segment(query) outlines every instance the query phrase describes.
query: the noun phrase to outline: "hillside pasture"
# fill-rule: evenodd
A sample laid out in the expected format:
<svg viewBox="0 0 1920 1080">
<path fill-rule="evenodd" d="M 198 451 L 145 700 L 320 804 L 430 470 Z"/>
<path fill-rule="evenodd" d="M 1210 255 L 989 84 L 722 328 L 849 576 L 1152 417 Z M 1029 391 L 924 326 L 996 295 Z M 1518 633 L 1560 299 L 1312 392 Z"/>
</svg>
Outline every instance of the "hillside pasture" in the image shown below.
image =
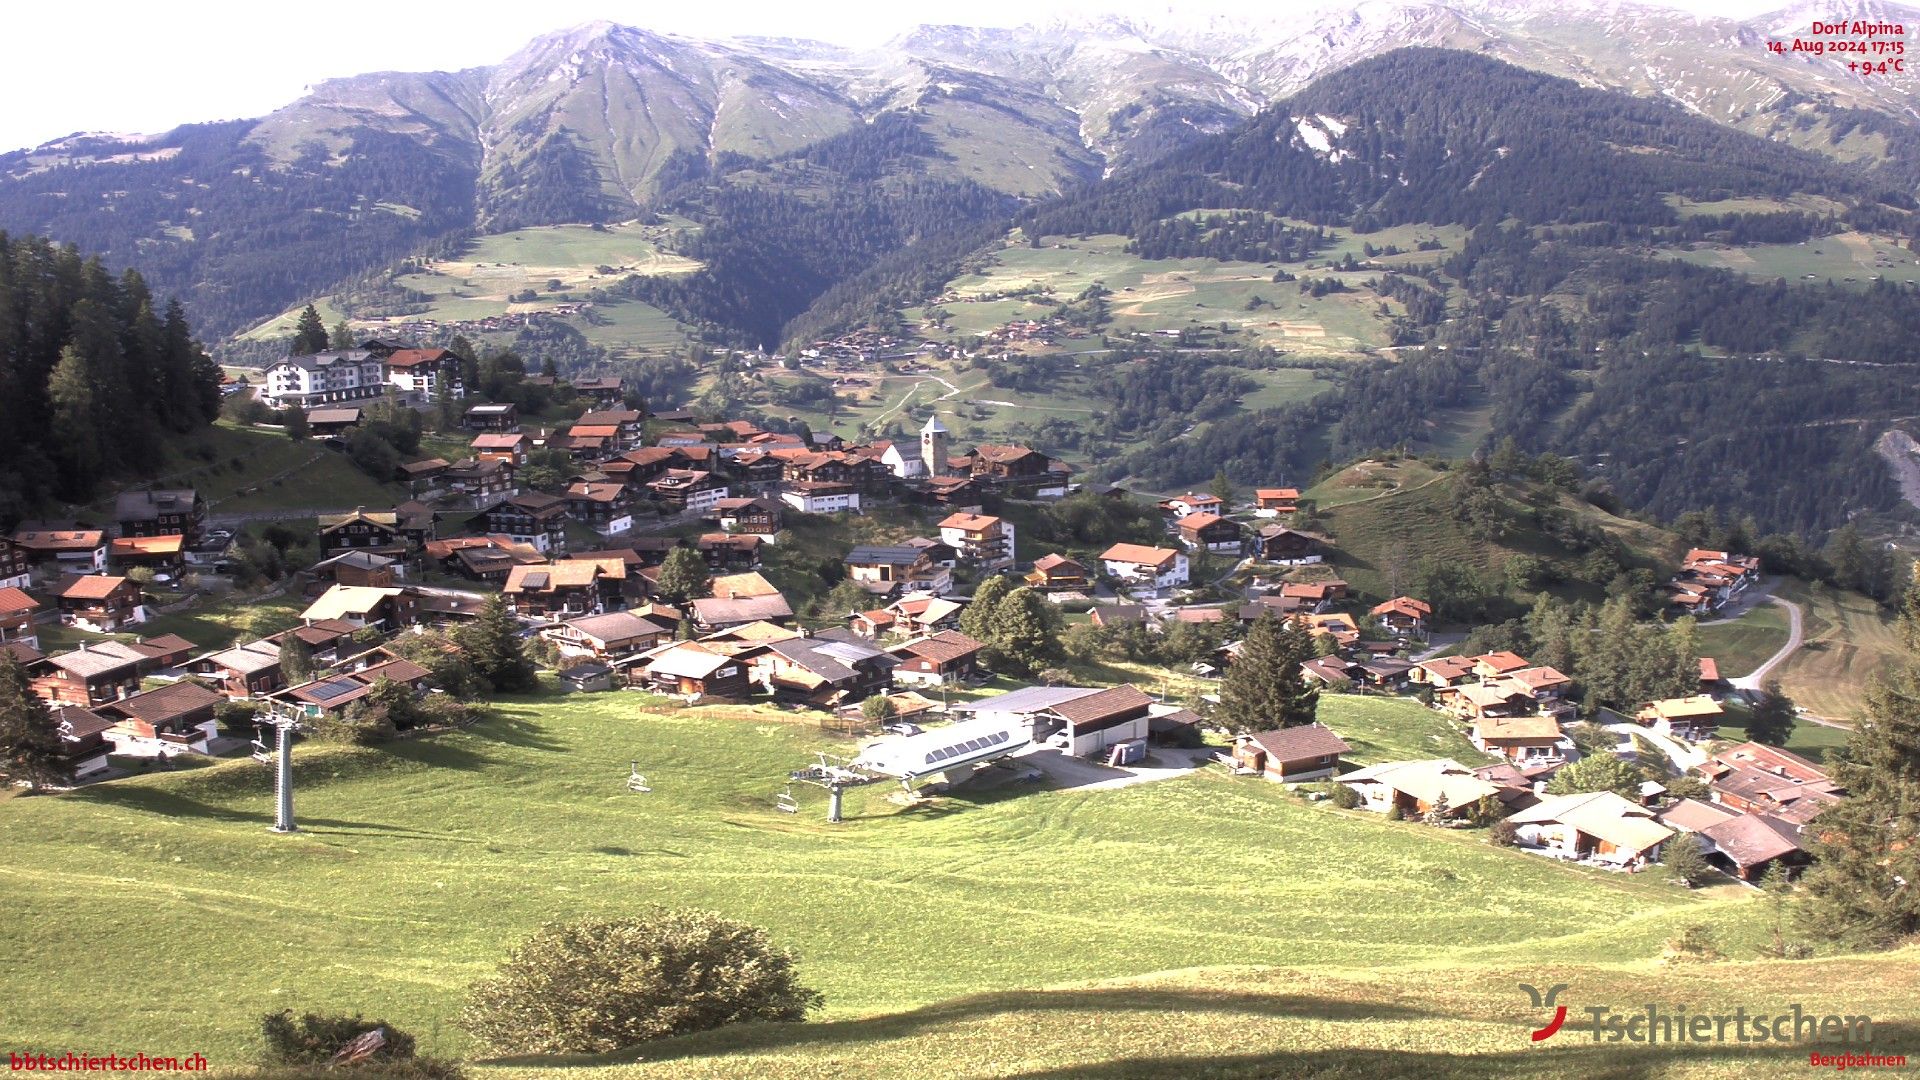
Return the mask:
<svg viewBox="0 0 1920 1080">
<path fill-rule="evenodd" d="M 15 1048 L 51 1051 L 146 1044 L 157 1030 L 227 1066 L 248 1053 L 259 1014 L 283 1007 L 377 1014 L 421 1036 L 425 1051 L 464 1055 L 475 1047 L 453 1022 L 467 984 L 491 970 L 513 943 L 545 920 L 641 912 L 656 905 L 709 907 L 758 924 L 801 952 L 804 975 L 827 993 L 827 1021 L 854 1023 L 967 995 L 1005 994 L 1217 963 L 1339 969 L 1490 965 L 1551 982 L 1569 965 L 1647 961 L 1681 925 L 1708 924 L 1727 948 L 1749 949 L 1759 932 L 1745 896 L 1677 889 L 1652 874 L 1622 877 L 1488 846 L 1477 831 L 1450 832 L 1302 802 L 1278 785 L 1216 771 L 1111 791 L 1003 785 L 904 808 L 886 784 L 850 792 L 846 823 L 825 824 L 822 792 L 800 787 L 798 815 L 777 813 L 773 796 L 816 749 L 848 751 L 802 715 L 753 710 L 670 709 L 641 694 L 501 700 L 484 722 L 462 733 L 368 749 L 303 744 L 296 752 L 298 835 L 270 834 L 270 772 L 247 759 L 0 804 L 0 940 L 10 953 L 5 1030 Z M 169 984 L 192 988 L 193 1008 L 125 972 L 165 972 Z M 654 790 L 629 793 L 626 765 L 636 758 Z M 1415 718 L 1396 705 L 1373 721 L 1382 732 Z"/>
<path fill-rule="evenodd" d="M 1849 231 L 1799 243 L 1759 244 L 1732 247 L 1705 243 L 1693 245 L 1691 250 L 1668 249 L 1664 253 L 1694 264 L 1730 269 L 1764 281 L 1782 277 L 1790 282 L 1832 283 L 1863 289 L 1878 275 L 1900 283 L 1920 282 L 1920 256 L 1899 246 L 1894 239 Z"/>
<path fill-rule="evenodd" d="M 1773 672 L 1790 698 L 1817 715 L 1846 719 L 1864 715 L 1868 682 L 1903 655 L 1892 616 L 1861 594 L 1787 581 L 1778 594 L 1802 605 L 1804 645 Z"/>
</svg>

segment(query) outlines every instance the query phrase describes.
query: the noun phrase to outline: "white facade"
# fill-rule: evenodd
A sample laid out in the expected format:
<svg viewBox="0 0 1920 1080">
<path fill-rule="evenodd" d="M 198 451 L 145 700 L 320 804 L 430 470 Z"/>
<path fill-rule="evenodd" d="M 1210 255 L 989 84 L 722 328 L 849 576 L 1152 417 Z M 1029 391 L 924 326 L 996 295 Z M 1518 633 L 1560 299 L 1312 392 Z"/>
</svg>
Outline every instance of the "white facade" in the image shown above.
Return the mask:
<svg viewBox="0 0 1920 1080">
<path fill-rule="evenodd" d="M 276 407 L 296 404 L 304 406 L 379 396 L 387 386 L 383 360 L 363 350 L 347 350 L 287 358 L 267 368 L 263 395 Z"/>
<path fill-rule="evenodd" d="M 686 498 L 686 508 L 695 511 L 705 511 L 711 509 L 718 501 L 730 497 L 728 487 L 724 485 L 708 489 L 688 492 Z M 631 528 L 631 517 L 627 519 L 627 528 Z"/>
<path fill-rule="evenodd" d="M 801 512 L 820 514 L 840 512 L 844 511 L 858 513 L 861 508 L 860 495 L 857 491 L 823 494 L 791 490 L 782 492 L 781 499 L 785 504 Z"/>
<path fill-rule="evenodd" d="M 1124 582 L 1142 584 L 1150 583 L 1154 589 L 1174 588 L 1187 584 L 1189 579 L 1189 564 L 1186 554 L 1176 554 L 1167 570 L 1157 571 L 1155 567 L 1145 564 L 1109 560 L 1104 562 L 1105 573 Z"/>
<path fill-rule="evenodd" d="M 927 475 L 923 458 L 909 455 L 902 451 L 902 443 L 896 442 L 883 452 L 881 460 L 893 475 L 900 478 L 913 478 Z"/>
</svg>

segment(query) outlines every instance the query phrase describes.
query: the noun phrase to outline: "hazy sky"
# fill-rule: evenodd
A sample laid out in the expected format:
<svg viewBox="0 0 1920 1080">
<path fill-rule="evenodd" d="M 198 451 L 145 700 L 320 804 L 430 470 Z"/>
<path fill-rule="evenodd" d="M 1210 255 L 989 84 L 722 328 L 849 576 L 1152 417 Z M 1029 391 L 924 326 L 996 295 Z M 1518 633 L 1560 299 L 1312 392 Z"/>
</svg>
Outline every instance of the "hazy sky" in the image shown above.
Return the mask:
<svg viewBox="0 0 1920 1080">
<path fill-rule="evenodd" d="M 1287 0 L 1074 3 L 1057 0 L 968 0 L 967 4 L 828 0 L 812 3 L 718 0 L 670 4 L 605 0 L 471 0 L 456 4 L 382 0 L 332 0 L 319 4 L 280 4 L 270 0 L 161 3 L 113 0 L 13 0 L 0 23 L 12 47 L 0 69 L 0 150 L 29 146 L 79 130 L 155 132 L 186 122 L 258 116 L 299 97 L 305 87 L 325 79 L 380 70 L 451 70 L 495 63 L 541 33 L 598 19 L 711 38 L 758 34 L 809 37 L 855 45 L 876 44 L 916 22 L 956 22 L 987 26 L 1015 26 L 1065 15 L 1099 13 L 1252 11 L 1268 18 L 1288 8 Z M 1745 15 L 1785 5 L 1783 0 L 1669 0 L 1664 5 L 1717 14 Z"/>
</svg>

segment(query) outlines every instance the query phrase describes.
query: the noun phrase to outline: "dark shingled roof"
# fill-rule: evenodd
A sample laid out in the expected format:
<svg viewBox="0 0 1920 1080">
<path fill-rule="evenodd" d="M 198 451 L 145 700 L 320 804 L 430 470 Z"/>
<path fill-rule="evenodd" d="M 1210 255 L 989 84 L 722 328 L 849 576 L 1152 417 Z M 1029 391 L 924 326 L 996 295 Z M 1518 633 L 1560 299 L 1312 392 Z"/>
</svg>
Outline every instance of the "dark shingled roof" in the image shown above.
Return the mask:
<svg viewBox="0 0 1920 1080">
<path fill-rule="evenodd" d="M 1315 723 L 1249 735 L 1250 740 L 1260 747 L 1272 758 L 1278 761 L 1293 761 L 1347 753 L 1353 749 L 1341 737 L 1323 725 Z"/>
</svg>

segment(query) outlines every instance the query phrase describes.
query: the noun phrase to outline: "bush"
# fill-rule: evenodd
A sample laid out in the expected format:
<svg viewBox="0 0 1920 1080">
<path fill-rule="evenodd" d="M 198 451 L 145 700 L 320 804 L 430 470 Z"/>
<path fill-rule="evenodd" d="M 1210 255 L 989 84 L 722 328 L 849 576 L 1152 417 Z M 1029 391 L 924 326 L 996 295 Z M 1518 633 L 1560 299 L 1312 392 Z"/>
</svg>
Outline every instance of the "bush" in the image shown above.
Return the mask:
<svg viewBox="0 0 1920 1080">
<path fill-rule="evenodd" d="M 1489 831 L 1488 841 L 1496 846 L 1507 847 L 1517 846 L 1519 840 L 1518 827 L 1510 818 L 1503 818 L 1493 824 Z"/>
<path fill-rule="evenodd" d="M 1683 929 L 1680 934 L 1666 941 L 1663 957 L 1665 963 L 1706 962 L 1722 959 L 1722 955 L 1715 942 L 1710 929 L 1703 925 L 1692 925 Z"/>
<path fill-rule="evenodd" d="M 265 1045 L 262 1061 L 263 1065 L 319 1065 L 327 1063 L 342 1046 L 364 1034 L 377 1029 L 384 1030 L 385 1043 L 368 1061 L 391 1061 L 414 1058 L 416 1041 L 413 1036 L 382 1020 L 364 1018 L 356 1014 L 350 1016 L 307 1013 L 295 1019 L 292 1009 L 263 1015 L 261 1029 Z"/>
<path fill-rule="evenodd" d="M 250 701 L 225 701 L 215 707 L 215 717 L 220 729 L 230 735 L 252 739 L 256 733 L 256 723 L 262 711 L 260 704 Z"/>
<path fill-rule="evenodd" d="M 1390 808 L 1386 815 L 1389 821 L 1402 821 L 1406 819 L 1406 815 L 1402 807 L 1396 802 Z"/>
<path fill-rule="evenodd" d="M 1335 806 L 1342 809 L 1356 809 L 1362 800 L 1359 795 L 1353 788 L 1335 781 L 1329 781 L 1326 786 L 1329 801 Z"/>
<path fill-rule="evenodd" d="M 1663 864 L 1671 876 L 1690 889 L 1703 885 L 1717 877 L 1718 873 L 1707 859 L 1700 841 L 1691 834 L 1681 834 L 1666 843 L 1663 860 Z"/>
<path fill-rule="evenodd" d="M 312 722 L 311 729 L 314 738 L 320 741 L 365 746 L 373 746 L 393 739 L 397 734 L 397 730 L 388 719 L 384 712 L 365 710 L 356 703 L 347 709 L 343 715 L 324 713 Z"/>
<path fill-rule="evenodd" d="M 660 1038 L 750 1021 L 799 1022 L 823 1003 L 820 993 L 799 984 L 793 954 L 771 944 L 761 929 L 701 911 L 668 911 L 639 918 L 548 924 L 511 952 L 494 977 L 474 984 L 459 1023 L 499 1053 L 600 1053 Z"/>
</svg>

